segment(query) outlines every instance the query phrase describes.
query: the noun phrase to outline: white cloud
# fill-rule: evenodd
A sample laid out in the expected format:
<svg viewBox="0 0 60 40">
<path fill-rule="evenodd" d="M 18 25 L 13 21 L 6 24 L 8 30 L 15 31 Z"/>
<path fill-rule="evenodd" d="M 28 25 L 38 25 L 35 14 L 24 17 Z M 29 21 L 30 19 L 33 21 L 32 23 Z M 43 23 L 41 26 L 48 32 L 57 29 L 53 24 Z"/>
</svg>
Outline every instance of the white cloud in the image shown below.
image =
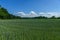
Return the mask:
<svg viewBox="0 0 60 40">
<path fill-rule="evenodd" d="M 37 17 L 39 15 L 33 11 L 32 11 L 27 15 L 25 16 L 32 17 Z"/>
<path fill-rule="evenodd" d="M 31 11 L 31 12 L 27 14 L 28 13 L 20 12 L 16 13 L 17 16 L 26 17 L 37 17 L 39 15 L 33 11 Z"/>
<path fill-rule="evenodd" d="M 56 17 L 60 17 L 60 13 L 58 12 L 40 12 L 39 15 L 42 16 L 50 17 L 55 16 Z"/>
<path fill-rule="evenodd" d="M 21 16 L 22 17 L 26 15 L 24 12 L 20 12 L 16 13 L 17 16 Z"/>
<path fill-rule="evenodd" d="M 40 12 L 39 14 L 40 16 L 51 17 L 55 15 L 51 15 L 54 13 L 46 12 Z"/>
<path fill-rule="evenodd" d="M 44 12 L 36 13 L 33 11 L 31 11 L 31 12 L 27 14 L 28 13 L 20 12 L 19 12 L 15 15 L 23 17 L 32 17 L 43 16 L 50 17 L 55 16 L 56 17 L 60 17 L 60 13 L 58 12 Z"/>
</svg>

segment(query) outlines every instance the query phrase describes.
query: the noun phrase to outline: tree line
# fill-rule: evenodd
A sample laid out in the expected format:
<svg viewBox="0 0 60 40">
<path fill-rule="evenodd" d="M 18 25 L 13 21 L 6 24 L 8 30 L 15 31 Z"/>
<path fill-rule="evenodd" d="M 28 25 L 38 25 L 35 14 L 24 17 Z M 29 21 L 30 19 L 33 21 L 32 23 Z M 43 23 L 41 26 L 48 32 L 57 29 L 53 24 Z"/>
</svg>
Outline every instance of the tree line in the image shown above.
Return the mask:
<svg viewBox="0 0 60 40">
<path fill-rule="evenodd" d="M 49 18 L 44 16 L 34 17 L 31 18 L 27 17 L 21 18 L 23 17 L 13 15 L 8 12 L 6 8 L 5 10 L 5 8 L 0 6 L 0 19 L 60 19 L 60 17 L 57 17 L 53 16 Z"/>
<path fill-rule="evenodd" d="M 54 16 L 50 17 L 41 16 L 37 17 L 33 17 L 36 19 L 60 19 L 60 17 L 56 17 Z"/>
</svg>

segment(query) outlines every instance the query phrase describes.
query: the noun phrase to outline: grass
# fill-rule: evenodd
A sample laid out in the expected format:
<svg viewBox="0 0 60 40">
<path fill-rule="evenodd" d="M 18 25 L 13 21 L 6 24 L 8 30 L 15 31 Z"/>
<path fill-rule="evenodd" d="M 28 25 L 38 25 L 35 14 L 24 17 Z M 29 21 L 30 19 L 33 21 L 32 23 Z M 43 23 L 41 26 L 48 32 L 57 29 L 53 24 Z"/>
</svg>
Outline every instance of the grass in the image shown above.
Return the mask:
<svg viewBox="0 0 60 40">
<path fill-rule="evenodd" d="M 60 19 L 16 19 L 14 20 L 0 20 L 0 40 L 60 40 Z"/>
</svg>

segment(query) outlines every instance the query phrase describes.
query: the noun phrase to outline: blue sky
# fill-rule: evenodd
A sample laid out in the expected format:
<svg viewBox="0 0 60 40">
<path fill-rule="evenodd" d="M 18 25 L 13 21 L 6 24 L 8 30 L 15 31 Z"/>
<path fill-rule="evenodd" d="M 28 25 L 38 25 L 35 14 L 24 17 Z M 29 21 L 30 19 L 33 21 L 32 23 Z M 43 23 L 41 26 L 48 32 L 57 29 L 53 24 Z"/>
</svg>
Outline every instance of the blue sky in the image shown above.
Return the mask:
<svg viewBox="0 0 60 40">
<path fill-rule="evenodd" d="M 12 14 L 22 11 L 21 12 L 29 13 L 31 11 L 35 11 L 36 13 L 43 12 L 60 12 L 60 0 L 0 0 L 0 5 L 1 5 L 6 8 L 9 12 L 9 13 L 13 13 Z"/>
</svg>

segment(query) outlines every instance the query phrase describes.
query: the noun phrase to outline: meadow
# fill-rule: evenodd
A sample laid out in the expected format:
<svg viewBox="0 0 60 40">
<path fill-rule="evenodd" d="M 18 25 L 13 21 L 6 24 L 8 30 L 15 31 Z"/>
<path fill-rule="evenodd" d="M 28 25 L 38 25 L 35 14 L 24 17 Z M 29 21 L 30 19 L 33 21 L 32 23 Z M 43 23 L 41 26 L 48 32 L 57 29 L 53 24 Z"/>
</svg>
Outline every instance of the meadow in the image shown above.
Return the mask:
<svg viewBox="0 0 60 40">
<path fill-rule="evenodd" d="M 60 40 L 60 19 L 12 19 L 10 20 L 0 20 L 0 40 Z"/>
</svg>

